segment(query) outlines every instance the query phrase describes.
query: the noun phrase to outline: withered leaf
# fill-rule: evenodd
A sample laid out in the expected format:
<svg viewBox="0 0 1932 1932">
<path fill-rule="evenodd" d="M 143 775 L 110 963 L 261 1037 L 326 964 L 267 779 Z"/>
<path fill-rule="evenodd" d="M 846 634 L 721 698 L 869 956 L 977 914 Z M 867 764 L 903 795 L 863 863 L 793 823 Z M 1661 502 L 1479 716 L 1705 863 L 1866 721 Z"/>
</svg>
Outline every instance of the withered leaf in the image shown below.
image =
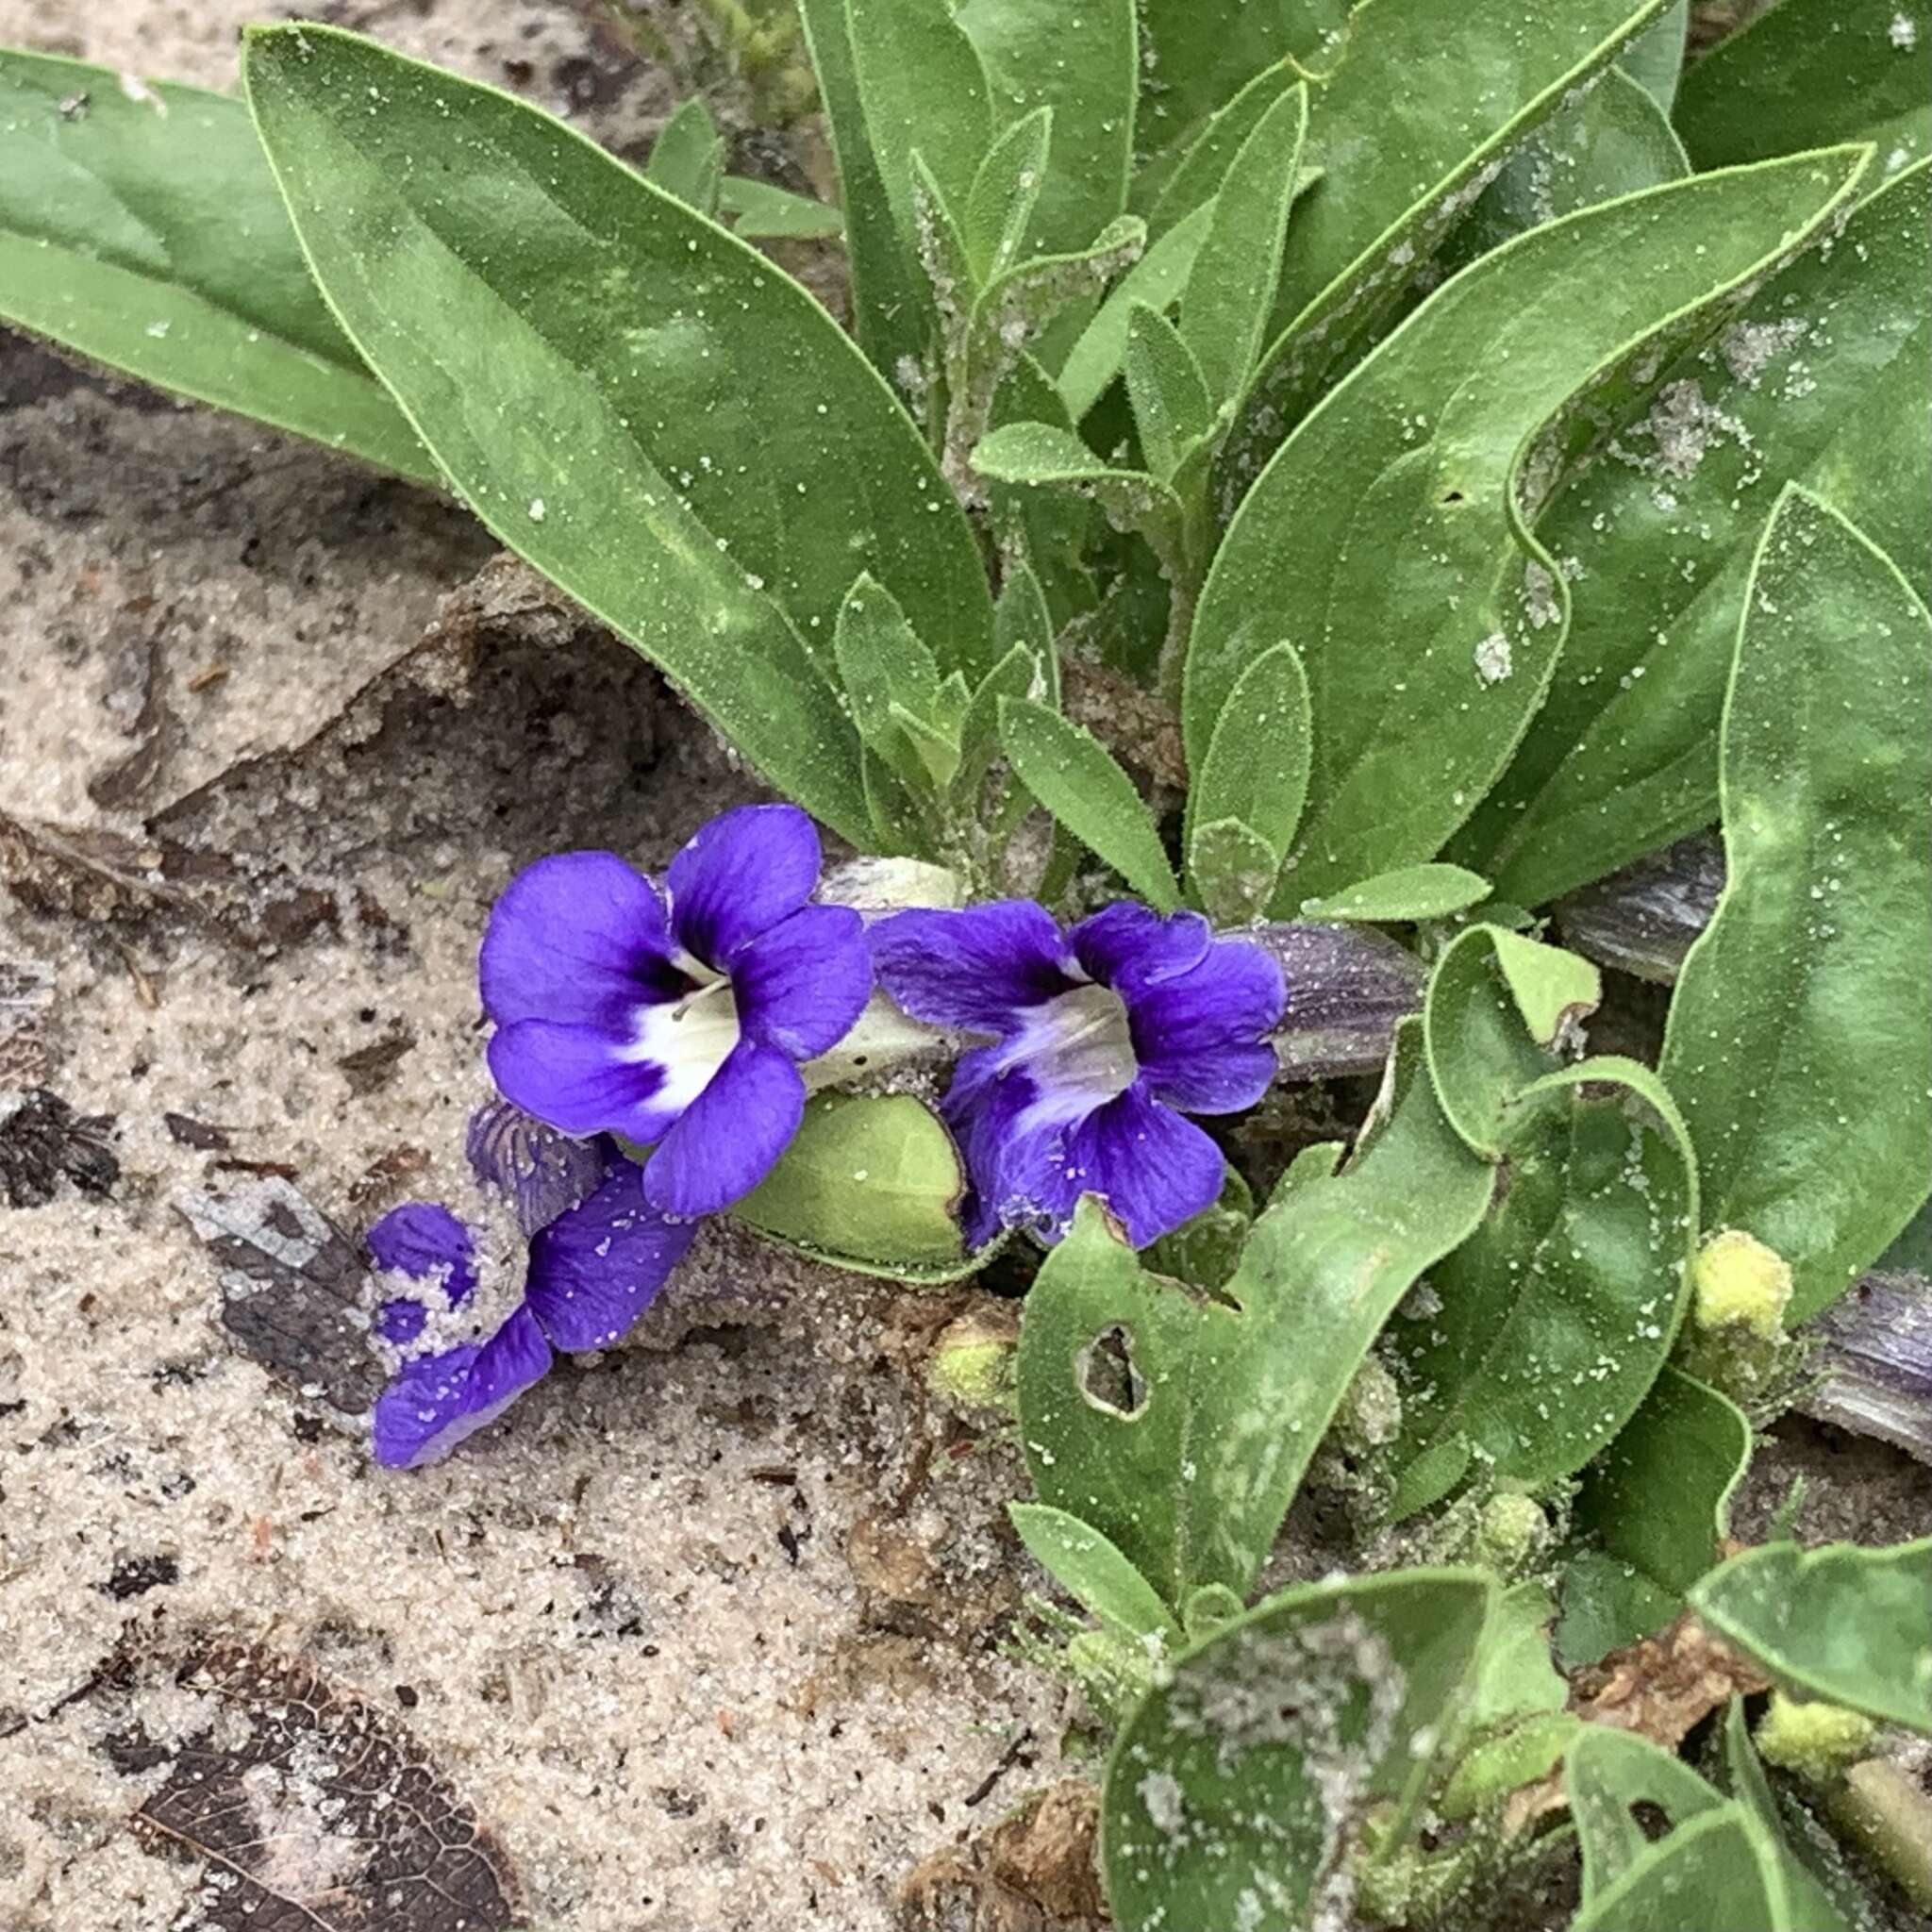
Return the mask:
<svg viewBox="0 0 1932 1932">
<path fill-rule="evenodd" d="M 222 1716 L 177 1750 L 166 1778 L 135 1813 L 131 1826 L 146 1850 L 187 1854 L 204 1863 L 204 1880 L 189 1922 L 207 1932 L 511 1932 L 521 1922 L 517 1886 L 504 1851 L 404 1728 L 300 1661 L 256 1649 L 216 1645 L 190 1659 L 176 1676 L 182 1687 L 217 1699 Z"/>
<path fill-rule="evenodd" d="M 360 1096 L 378 1091 L 391 1080 L 401 1060 L 415 1045 L 415 1036 L 404 1026 L 398 1025 L 387 1031 L 378 1039 L 338 1058 L 336 1064 L 346 1077 L 352 1093 Z"/>
<path fill-rule="evenodd" d="M 186 1196 L 177 1205 L 190 1225 L 221 1263 L 221 1324 L 248 1355 L 309 1395 L 321 1395 L 347 1421 L 366 1415 L 382 1385 L 382 1371 L 371 1346 L 363 1288 L 366 1272 L 350 1238 L 284 1178 L 239 1180 L 226 1193 Z"/>
<path fill-rule="evenodd" d="M 0 959 L 0 1089 L 38 1087 L 43 1085 L 52 1067 L 52 1058 L 42 1035 L 43 1020 L 53 1001 L 55 982 L 52 964 L 42 959 Z"/>
<path fill-rule="evenodd" d="M 113 1124 L 111 1117 L 78 1115 L 67 1103 L 44 1088 L 0 1093 L 0 1202 L 16 1208 L 42 1207 L 54 1198 L 63 1178 L 84 1192 L 106 1196 L 121 1175 L 119 1160 L 106 1142 Z"/>
</svg>

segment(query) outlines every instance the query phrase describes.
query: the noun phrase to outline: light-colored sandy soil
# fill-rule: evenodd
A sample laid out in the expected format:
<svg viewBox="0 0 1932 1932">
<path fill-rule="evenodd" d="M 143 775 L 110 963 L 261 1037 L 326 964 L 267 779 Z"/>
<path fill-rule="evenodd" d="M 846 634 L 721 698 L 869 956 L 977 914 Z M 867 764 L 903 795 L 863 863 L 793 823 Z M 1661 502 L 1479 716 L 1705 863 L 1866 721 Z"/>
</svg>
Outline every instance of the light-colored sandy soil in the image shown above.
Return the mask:
<svg viewBox="0 0 1932 1932">
<path fill-rule="evenodd" d="M 47 1083 L 81 1111 L 111 1115 L 121 1179 L 105 1200 L 64 1184 L 48 1206 L 0 1210 L 0 1925 L 8 1932 L 162 1932 L 192 1896 L 193 1870 L 143 1853 L 125 1823 L 161 1771 L 123 1774 L 102 1746 L 137 1718 L 164 1743 L 206 1714 L 152 1684 L 89 1686 L 119 1646 L 159 1659 L 222 1635 L 307 1659 L 405 1724 L 501 1840 L 539 1926 L 568 1932 L 883 1927 L 908 1868 L 1053 1774 L 1058 1697 L 997 1649 L 1020 1570 L 999 1507 L 1020 1483 L 1011 1451 L 926 1411 L 917 1380 L 886 1357 L 922 1311 L 744 1244 L 694 1260 L 657 1339 L 678 1345 L 566 1368 L 442 1469 L 395 1476 L 218 1331 L 215 1268 L 176 1212 L 181 1196 L 246 1180 L 223 1159 L 282 1163 L 307 1196 L 356 1234 L 383 1204 L 363 1177 L 400 1147 L 431 1156 L 412 1192 L 447 1172 L 478 1087 L 474 950 L 490 900 L 516 866 L 546 849 L 595 841 L 659 863 L 705 815 L 748 793 L 714 743 L 609 640 L 564 622 L 537 641 L 483 646 L 467 708 L 414 688 L 362 707 L 371 738 L 287 759 L 398 657 L 491 547 L 457 510 L 291 441 L 86 380 L 13 339 L 0 339 L 0 814 L 142 839 L 147 824 L 238 865 L 222 922 L 201 918 L 192 887 L 102 923 L 0 895 L 0 958 L 51 964 Z M 577 112 L 616 146 L 640 137 L 662 104 L 567 7 L 428 1 L 338 9 L 346 24 Z M 3 0 L 0 41 L 230 85 L 239 2 Z M 291 868 L 329 905 L 260 941 L 275 868 Z M 339 1065 L 360 1047 L 410 1040 L 379 1086 Z M 166 1113 L 225 1128 L 228 1151 L 180 1145 Z M 764 1304 L 764 1326 L 730 1327 L 744 1310 L 703 1300 L 717 1289 Z M 1030 1729 L 992 1794 L 964 1803 Z"/>
</svg>

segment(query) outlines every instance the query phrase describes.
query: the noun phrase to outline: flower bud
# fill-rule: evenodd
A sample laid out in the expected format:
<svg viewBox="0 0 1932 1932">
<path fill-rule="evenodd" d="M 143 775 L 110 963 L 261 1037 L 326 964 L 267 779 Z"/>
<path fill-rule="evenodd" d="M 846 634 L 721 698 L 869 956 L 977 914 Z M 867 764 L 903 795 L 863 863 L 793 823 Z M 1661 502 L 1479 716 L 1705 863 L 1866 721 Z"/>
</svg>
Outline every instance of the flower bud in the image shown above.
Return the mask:
<svg viewBox="0 0 1932 1932">
<path fill-rule="evenodd" d="M 1766 1762 L 1818 1783 L 1828 1783 L 1869 1750 L 1877 1729 L 1873 1720 L 1858 1712 L 1824 1702 L 1803 1701 L 1775 1690 L 1755 1733 L 1757 1749 Z"/>
<path fill-rule="evenodd" d="M 1790 1266 L 1768 1246 L 1744 1230 L 1724 1229 L 1707 1240 L 1692 1267 L 1693 1318 L 1700 1329 L 1740 1329 L 1766 1341 L 1776 1341 L 1782 1334 L 1783 1317 L 1792 1293 Z"/>
<path fill-rule="evenodd" d="M 1014 1366 L 1017 1334 L 1013 1320 L 1002 1310 L 974 1310 L 956 1319 L 939 1335 L 925 1371 L 929 1389 L 942 1401 L 961 1410 L 1011 1412 L 1015 1409 Z"/>
<path fill-rule="evenodd" d="M 1474 1553 L 1477 1559 L 1507 1577 L 1518 1574 L 1537 1557 L 1550 1541 L 1550 1524 L 1542 1508 L 1531 1496 L 1506 1491 L 1491 1497 L 1483 1507 L 1475 1533 Z"/>
</svg>

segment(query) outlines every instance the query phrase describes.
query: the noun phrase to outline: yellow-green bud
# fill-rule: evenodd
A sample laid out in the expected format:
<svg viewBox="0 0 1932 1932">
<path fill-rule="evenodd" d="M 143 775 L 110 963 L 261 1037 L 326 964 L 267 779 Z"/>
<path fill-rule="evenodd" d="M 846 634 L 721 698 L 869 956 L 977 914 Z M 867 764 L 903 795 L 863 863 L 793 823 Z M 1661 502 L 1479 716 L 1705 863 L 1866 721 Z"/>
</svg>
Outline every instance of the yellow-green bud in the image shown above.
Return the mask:
<svg viewBox="0 0 1932 1932">
<path fill-rule="evenodd" d="M 1363 1360 L 1347 1389 L 1335 1424 L 1344 1446 L 1353 1449 L 1374 1449 L 1393 1441 L 1401 1429 L 1403 1413 L 1400 1391 L 1392 1374 L 1380 1359 L 1372 1355 Z"/>
<path fill-rule="evenodd" d="M 1017 1338 L 1012 1322 L 975 1311 L 957 1318 L 940 1334 L 927 1366 L 927 1383 L 938 1397 L 962 1409 L 1011 1411 L 1014 1407 L 1014 1358 Z"/>
<path fill-rule="evenodd" d="M 1818 1783 L 1826 1783 L 1869 1751 L 1877 1728 L 1873 1720 L 1858 1712 L 1827 1703 L 1799 1700 L 1775 1690 L 1754 1735 L 1759 1753 L 1767 1762 Z"/>
<path fill-rule="evenodd" d="M 1474 1539 L 1477 1558 L 1505 1574 L 1512 1574 L 1530 1561 L 1549 1542 L 1550 1524 L 1542 1508 L 1531 1496 L 1505 1491 L 1493 1496 L 1483 1506 Z"/>
<path fill-rule="evenodd" d="M 1740 1328 L 1767 1341 L 1776 1341 L 1782 1334 L 1783 1318 L 1793 1290 L 1790 1266 L 1773 1250 L 1745 1230 L 1724 1229 L 1707 1241 L 1696 1257 L 1692 1271 L 1695 1324 L 1705 1330 Z"/>
</svg>

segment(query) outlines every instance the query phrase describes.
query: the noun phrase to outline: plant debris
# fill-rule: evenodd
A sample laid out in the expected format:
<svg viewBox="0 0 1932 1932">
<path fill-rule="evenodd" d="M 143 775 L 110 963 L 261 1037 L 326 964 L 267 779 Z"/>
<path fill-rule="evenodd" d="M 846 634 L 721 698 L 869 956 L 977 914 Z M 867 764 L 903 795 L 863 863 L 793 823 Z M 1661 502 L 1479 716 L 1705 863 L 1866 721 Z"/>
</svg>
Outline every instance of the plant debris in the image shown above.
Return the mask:
<svg viewBox="0 0 1932 1932">
<path fill-rule="evenodd" d="M 216 1699 L 221 1718 L 180 1746 L 165 1779 L 134 1814 L 133 1831 L 145 1849 L 185 1854 L 206 1866 L 195 1924 L 208 1932 L 507 1932 L 519 1921 L 518 1889 L 503 1850 L 421 1748 L 398 1725 L 301 1662 L 257 1649 L 216 1646 L 189 1660 L 175 1679 L 183 1689 Z"/>
<path fill-rule="evenodd" d="M 362 1262 L 348 1236 L 284 1177 L 272 1176 L 242 1181 L 225 1196 L 207 1194 L 187 1197 L 177 1205 L 192 1229 L 222 1265 L 220 1324 L 246 1353 L 308 1396 L 326 1399 L 345 1424 L 367 1415 L 382 1387 L 383 1373 L 370 1342 Z"/>
<path fill-rule="evenodd" d="M 15 1208 L 41 1208 L 54 1199 L 63 1178 L 84 1192 L 104 1196 L 110 1193 L 120 1175 L 120 1162 L 107 1142 L 114 1123 L 110 1116 L 76 1114 L 70 1105 L 47 1089 L 35 1087 L 25 1091 L 0 1091 L 0 1198 Z"/>
</svg>

